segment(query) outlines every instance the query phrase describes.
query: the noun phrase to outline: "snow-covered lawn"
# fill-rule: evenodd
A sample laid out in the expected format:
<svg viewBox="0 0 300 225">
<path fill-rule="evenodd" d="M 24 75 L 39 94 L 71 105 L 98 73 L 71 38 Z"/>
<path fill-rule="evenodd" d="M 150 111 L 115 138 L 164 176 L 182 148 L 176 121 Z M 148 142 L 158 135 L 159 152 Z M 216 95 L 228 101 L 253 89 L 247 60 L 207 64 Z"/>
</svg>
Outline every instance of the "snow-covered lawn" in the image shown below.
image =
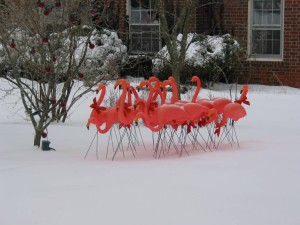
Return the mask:
<svg viewBox="0 0 300 225">
<path fill-rule="evenodd" d="M 152 148 L 151 133 L 141 126 L 147 150 L 139 147 L 137 157 L 133 158 L 130 154 L 123 158 L 120 152 L 115 161 L 105 160 L 106 144 L 108 135 L 99 136 L 99 149 L 100 159 L 97 160 L 95 147 L 92 147 L 86 159 L 84 157 L 95 133 L 95 129 L 86 130 L 85 124 L 90 112 L 89 106 L 94 96 L 91 96 L 80 104 L 66 124 L 52 124 L 48 130 L 51 144 L 57 151 L 43 151 L 32 147 L 34 132 L 30 124 L 21 118 L 22 110 L 17 114 L 13 114 L 11 109 L 14 97 L 1 99 L 0 112 L 0 225 L 185 225 L 300 225 L 300 131 L 300 90 L 286 87 L 272 87 L 251 85 L 248 97 L 252 106 L 246 108 L 248 116 L 236 124 L 240 148 L 223 143 L 216 151 L 190 151 L 190 156 L 184 155 L 180 158 L 175 154 L 156 159 L 152 157 L 153 152 Z M 219 85 L 218 91 L 201 90 L 200 97 L 208 97 L 209 93 L 215 96 L 225 96 L 229 92 L 221 90 L 223 86 Z"/>
</svg>

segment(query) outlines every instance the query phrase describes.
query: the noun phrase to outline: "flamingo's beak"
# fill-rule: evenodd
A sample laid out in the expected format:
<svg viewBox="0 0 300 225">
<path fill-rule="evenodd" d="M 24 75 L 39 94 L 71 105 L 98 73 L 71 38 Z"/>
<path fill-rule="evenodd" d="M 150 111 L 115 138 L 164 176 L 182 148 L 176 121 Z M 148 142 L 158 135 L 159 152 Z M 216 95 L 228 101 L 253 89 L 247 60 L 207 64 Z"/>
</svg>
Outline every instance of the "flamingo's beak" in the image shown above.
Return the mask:
<svg viewBox="0 0 300 225">
<path fill-rule="evenodd" d="M 243 87 L 240 92 L 240 94 L 242 94 L 244 90 L 244 87 Z"/>
<path fill-rule="evenodd" d="M 100 93 L 99 92 L 99 86 L 96 90 L 96 94 Z"/>
<path fill-rule="evenodd" d="M 119 86 L 119 82 L 116 82 L 114 86 L 114 90 L 115 89 Z"/>
</svg>

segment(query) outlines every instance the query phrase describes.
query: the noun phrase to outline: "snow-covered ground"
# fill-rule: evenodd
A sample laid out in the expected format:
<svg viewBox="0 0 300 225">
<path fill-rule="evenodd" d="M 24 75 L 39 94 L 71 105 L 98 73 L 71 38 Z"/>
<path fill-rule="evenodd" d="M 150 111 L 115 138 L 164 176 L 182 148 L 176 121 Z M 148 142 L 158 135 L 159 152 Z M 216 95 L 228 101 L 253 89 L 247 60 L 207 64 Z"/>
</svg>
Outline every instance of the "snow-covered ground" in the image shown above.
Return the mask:
<svg viewBox="0 0 300 225">
<path fill-rule="evenodd" d="M 248 97 L 252 106 L 246 108 L 248 116 L 236 124 L 240 148 L 223 143 L 216 151 L 190 151 L 190 156 L 184 155 L 179 158 L 175 153 L 157 159 L 153 158 L 151 134 L 147 129 L 141 128 L 147 150 L 140 146 L 135 159 L 129 154 L 124 159 L 120 152 L 114 161 L 105 159 L 106 146 L 108 135 L 99 135 L 99 159 L 96 158 L 96 148 L 92 147 L 86 159 L 84 157 L 95 134 L 95 129 L 86 130 L 85 124 L 90 112 L 90 106 L 93 96 L 80 103 L 66 124 L 53 124 L 48 128 L 50 144 L 58 151 L 43 151 L 32 147 L 34 132 L 29 122 L 23 119 L 23 112 L 19 102 L 15 104 L 16 98 L 12 96 L 1 100 L 0 111 L 0 225 L 7 225 L 179 225 L 300 225 L 300 148 L 300 90 L 286 87 L 272 87 L 251 85 Z M 217 85 L 217 91 L 202 90 L 199 97 L 218 96 L 226 96 L 229 91 L 223 90 L 225 85 Z M 6 85 L 1 80 L 0 87 Z"/>
</svg>

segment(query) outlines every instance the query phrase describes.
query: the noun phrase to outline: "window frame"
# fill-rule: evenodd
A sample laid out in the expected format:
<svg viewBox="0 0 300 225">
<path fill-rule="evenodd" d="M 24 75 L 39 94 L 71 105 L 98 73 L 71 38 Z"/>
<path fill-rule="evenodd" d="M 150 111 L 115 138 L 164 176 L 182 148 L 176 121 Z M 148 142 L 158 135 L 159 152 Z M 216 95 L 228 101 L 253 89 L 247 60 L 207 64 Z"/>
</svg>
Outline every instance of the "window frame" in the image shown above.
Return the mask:
<svg viewBox="0 0 300 225">
<path fill-rule="evenodd" d="M 157 53 L 157 51 L 156 50 L 152 50 L 154 48 L 153 45 L 154 41 L 152 40 L 157 40 L 158 44 L 158 52 L 161 48 L 161 41 L 160 26 L 160 22 L 159 18 L 157 18 L 156 22 L 143 23 L 140 18 L 140 22 L 132 22 L 132 12 L 131 1 L 133 0 L 128 0 L 127 3 L 127 10 L 129 17 L 129 52 L 133 54 L 150 54 Z M 140 46 L 140 50 L 134 49 L 133 46 L 133 36 L 135 35 L 140 35 L 141 37 L 140 36 L 141 43 L 143 43 L 143 39 L 150 39 L 151 44 L 151 50 L 144 50 Z M 150 31 L 151 37 L 143 37 L 143 32 L 145 35 L 145 31 L 134 31 L 134 27 L 138 28 L 138 26 L 142 28 L 143 27 L 157 27 L 157 33 L 155 32 Z M 152 12 L 151 0 L 146 0 L 150 2 L 150 6 L 149 10 L 140 8 L 133 11 L 139 11 L 141 17 L 142 13 L 143 12 L 148 11 Z M 152 34 L 158 34 L 158 37 L 152 37 Z"/>
<path fill-rule="evenodd" d="M 248 52 L 248 60 L 257 61 L 283 61 L 284 45 L 284 6 L 285 1 L 281 0 L 281 4 L 280 11 L 281 12 L 280 17 L 280 23 L 278 26 L 270 25 L 261 25 L 261 26 L 253 24 L 253 16 L 254 12 L 253 8 L 254 0 L 248 0 Z M 280 54 L 253 54 L 252 52 L 253 42 L 253 38 L 252 36 L 254 28 L 260 28 L 255 30 L 266 30 L 264 31 L 271 30 L 277 30 L 270 27 L 279 28 L 280 32 Z"/>
</svg>

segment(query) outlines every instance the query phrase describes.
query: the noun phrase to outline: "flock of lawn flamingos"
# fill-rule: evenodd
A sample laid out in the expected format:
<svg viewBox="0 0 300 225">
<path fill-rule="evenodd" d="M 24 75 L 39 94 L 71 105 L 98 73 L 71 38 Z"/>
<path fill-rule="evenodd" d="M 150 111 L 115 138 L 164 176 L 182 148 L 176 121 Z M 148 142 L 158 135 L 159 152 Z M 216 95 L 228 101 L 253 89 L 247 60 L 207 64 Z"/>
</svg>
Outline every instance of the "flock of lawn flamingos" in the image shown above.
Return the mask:
<svg viewBox="0 0 300 225">
<path fill-rule="evenodd" d="M 130 149 L 134 157 L 137 151 L 136 144 L 142 144 L 146 150 L 139 126 L 139 120 L 142 120 L 144 125 L 152 131 L 152 139 L 155 159 L 174 150 L 180 157 L 184 152 L 188 155 L 188 148 L 193 150 L 201 148 L 205 151 L 218 148 L 219 144 L 226 140 L 231 145 L 235 143 L 239 145 L 234 125 L 236 121 L 246 116 L 246 111 L 242 104 L 251 105 L 247 98 L 248 86 L 243 84 L 240 97 L 234 101 L 223 97 L 218 97 L 211 99 L 197 99 L 199 93 L 201 88 L 201 82 L 198 76 L 193 76 L 191 81 L 197 83 L 197 87 L 191 101 L 182 101 L 178 99 L 178 88 L 174 78 L 170 77 L 162 82 L 157 77 L 151 77 L 147 80 L 143 80 L 136 88 L 130 85 L 130 83 L 124 79 L 120 79 L 115 83 L 114 88 L 118 87 L 123 90 L 114 107 L 107 107 L 101 106 L 106 92 L 106 85 L 100 84 L 96 91 L 101 93 L 98 99 L 94 98 L 91 107 L 92 111 L 87 123 L 87 128 L 92 124 L 96 125 L 97 131 L 93 140 L 98 132 L 102 134 L 110 132 L 107 146 L 106 157 L 108 157 L 109 146 L 113 146 L 113 155 L 112 159 L 114 159 L 118 150 L 123 152 L 123 156 Z M 139 96 L 138 91 L 148 88 L 149 93 L 147 98 Z M 172 96 L 170 101 L 166 100 L 168 86 L 172 87 Z M 123 138 L 127 139 L 126 146 Z"/>
</svg>

